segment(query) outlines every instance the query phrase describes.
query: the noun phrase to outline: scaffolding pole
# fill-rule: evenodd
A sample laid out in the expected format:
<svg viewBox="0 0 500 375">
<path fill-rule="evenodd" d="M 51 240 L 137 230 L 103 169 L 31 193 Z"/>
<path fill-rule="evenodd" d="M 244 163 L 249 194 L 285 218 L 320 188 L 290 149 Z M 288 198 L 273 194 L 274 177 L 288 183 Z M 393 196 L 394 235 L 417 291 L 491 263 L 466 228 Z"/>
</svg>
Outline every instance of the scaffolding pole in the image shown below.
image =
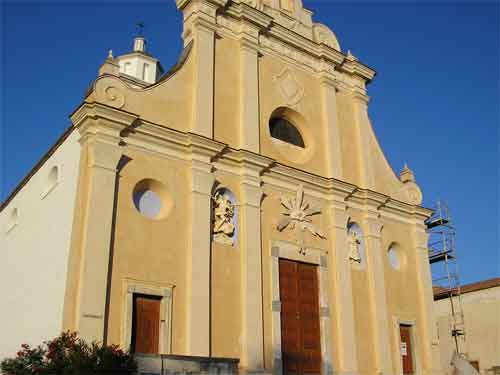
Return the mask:
<svg viewBox="0 0 500 375">
<path fill-rule="evenodd" d="M 465 343 L 464 315 L 462 306 L 461 287 L 455 239 L 456 235 L 455 229 L 452 221 L 448 206 L 445 202 L 439 201 L 432 216 L 426 221 L 427 231 L 429 238 L 428 246 L 429 254 L 429 261 L 432 266 L 433 280 L 433 286 L 437 295 L 448 298 L 450 303 L 450 310 L 451 314 L 450 319 L 450 332 L 455 343 L 457 353 L 461 354 L 465 354 L 461 349 L 466 346 L 460 345 Z"/>
</svg>

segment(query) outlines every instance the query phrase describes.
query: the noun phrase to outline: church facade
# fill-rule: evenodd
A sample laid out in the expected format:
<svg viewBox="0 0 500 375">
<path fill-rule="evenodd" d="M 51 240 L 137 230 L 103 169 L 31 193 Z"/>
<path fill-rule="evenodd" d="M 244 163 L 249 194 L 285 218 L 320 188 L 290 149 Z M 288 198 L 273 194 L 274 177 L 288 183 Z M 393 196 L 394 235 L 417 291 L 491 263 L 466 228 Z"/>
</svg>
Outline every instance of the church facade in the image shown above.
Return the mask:
<svg viewBox="0 0 500 375">
<path fill-rule="evenodd" d="M 1 207 L 3 274 L 6 280 L 21 271 L 13 266 L 22 257 L 30 258 L 30 247 L 51 244 L 50 263 L 43 255 L 29 269 L 48 263 L 46 270 L 30 271 L 21 287 L 9 286 L 11 296 L 34 294 L 21 305 L 12 297 L 10 312 L 3 311 L 1 321 L 29 320 L 33 330 L 7 330 L 9 339 L 0 339 L 2 355 L 10 354 L 13 344 L 46 337 L 67 329 L 79 332 L 84 338 L 118 344 L 137 353 L 166 354 L 239 359 L 242 373 L 350 374 L 441 374 L 424 220 L 432 213 L 421 205 L 423 197 L 411 170 L 405 167 L 399 176 L 392 171 L 377 141 L 369 119 L 367 86 L 376 73 L 349 52 L 343 52 L 334 33 L 327 26 L 312 22 L 312 12 L 303 7 L 302 0 L 176 0 L 182 14 L 184 49 L 177 64 L 165 74 L 158 60 L 146 52 L 144 38 L 136 38 L 133 53 L 117 57 L 109 55 L 84 100 L 71 116 L 72 126 L 26 180 Z M 52 229 L 36 231 L 22 216 L 36 215 L 28 211 L 52 199 L 51 208 L 37 210 L 38 221 Z M 29 292 L 40 282 L 50 289 L 51 303 L 35 302 L 38 294 Z M 39 306 L 39 312 L 30 312 L 30 302 Z M 30 196 L 33 202 L 21 209 Z M 39 328 L 41 318 L 49 323 Z"/>
</svg>

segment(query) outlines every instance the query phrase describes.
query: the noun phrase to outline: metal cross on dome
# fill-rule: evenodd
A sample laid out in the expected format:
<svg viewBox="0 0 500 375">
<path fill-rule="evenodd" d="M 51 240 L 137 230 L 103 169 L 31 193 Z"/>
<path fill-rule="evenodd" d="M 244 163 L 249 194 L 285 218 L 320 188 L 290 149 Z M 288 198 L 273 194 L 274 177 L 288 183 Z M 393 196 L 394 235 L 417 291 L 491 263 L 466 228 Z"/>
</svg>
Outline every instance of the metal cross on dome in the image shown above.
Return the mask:
<svg viewBox="0 0 500 375">
<path fill-rule="evenodd" d="M 299 185 L 295 198 L 281 197 L 281 204 L 287 211 L 282 213 L 283 217 L 277 225 L 277 229 L 280 233 L 288 227 L 292 230 L 297 228 L 299 231 L 299 237 L 298 242 L 301 254 L 305 255 L 305 251 L 302 233 L 306 231 L 310 232 L 313 236 L 325 239 L 325 235 L 313 225 L 311 217 L 316 215 L 321 214 L 321 210 L 315 209 L 312 208 L 309 203 L 305 202 L 303 185 Z"/>
<path fill-rule="evenodd" d="M 136 23 L 136 25 L 138 29 L 138 36 L 142 37 L 143 35 L 144 37 L 144 31 L 145 25 L 144 21 L 140 21 Z"/>
</svg>

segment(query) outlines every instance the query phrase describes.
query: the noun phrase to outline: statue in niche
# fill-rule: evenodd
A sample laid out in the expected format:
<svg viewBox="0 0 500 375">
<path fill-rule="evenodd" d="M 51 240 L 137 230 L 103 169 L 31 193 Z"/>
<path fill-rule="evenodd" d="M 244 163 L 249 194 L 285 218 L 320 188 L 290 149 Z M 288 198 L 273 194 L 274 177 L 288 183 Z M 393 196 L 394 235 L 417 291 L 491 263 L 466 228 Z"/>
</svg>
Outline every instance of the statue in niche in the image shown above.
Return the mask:
<svg viewBox="0 0 500 375">
<path fill-rule="evenodd" d="M 349 260 L 352 262 L 358 263 L 360 264 L 362 260 L 360 252 L 360 247 L 361 243 L 357 236 L 357 234 L 354 230 L 350 232 L 349 245 Z"/>
<path fill-rule="evenodd" d="M 214 213 L 213 236 L 216 241 L 228 245 L 234 245 L 235 226 L 233 222 L 235 214 L 235 207 L 227 195 L 222 191 L 218 191 L 213 199 L 214 201 Z"/>
</svg>

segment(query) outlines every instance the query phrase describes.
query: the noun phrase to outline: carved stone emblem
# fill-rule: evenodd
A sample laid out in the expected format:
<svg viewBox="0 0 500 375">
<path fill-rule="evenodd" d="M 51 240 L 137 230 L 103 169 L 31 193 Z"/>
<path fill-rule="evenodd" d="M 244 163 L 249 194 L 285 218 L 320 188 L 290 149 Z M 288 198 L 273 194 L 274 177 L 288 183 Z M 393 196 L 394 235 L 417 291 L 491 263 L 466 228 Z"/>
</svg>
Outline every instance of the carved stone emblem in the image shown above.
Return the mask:
<svg viewBox="0 0 500 375">
<path fill-rule="evenodd" d="M 281 205 L 287 210 L 281 214 L 284 216 L 277 225 L 277 230 L 281 232 L 288 228 L 292 230 L 298 229 L 298 239 L 297 241 L 300 248 L 300 253 L 305 255 L 305 251 L 303 237 L 303 233 L 307 231 L 315 237 L 326 238 L 322 232 L 313 225 L 311 217 L 317 215 L 321 214 L 321 211 L 316 209 L 311 208 L 310 204 L 305 202 L 303 186 L 299 185 L 295 198 L 281 197 Z"/>
<path fill-rule="evenodd" d="M 110 106 L 121 109 L 125 106 L 126 100 L 124 92 L 119 88 L 111 84 L 106 85 L 102 85 L 100 81 L 98 81 L 97 92 L 97 99 L 102 102 Z"/>
<path fill-rule="evenodd" d="M 218 191 L 213 199 L 214 201 L 214 213 L 213 236 L 215 241 L 228 245 L 234 245 L 235 226 L 233 222 L 235 215 L 235 206 L 224 192 Z"/>
<path fill-rule="evenodd" d="M 360 247 L 361 241 L 358 239 L 357 234 L 354 230 L 350 232 L 349 245 L 349 259 L 351 262 L 360 263 L 362 262 L 362 260 L 360 252 Z"/>
<path fill-rule="evenodd" d="M 291 71 L 286 67 L 281 73 L 274 77 L 274 82 L 278 83 L 280 91 L 287 105 L 291 106 L 295 106 L 301 101 L 304 95 L 304 89 L 297 80 Z"/>
</svg>

